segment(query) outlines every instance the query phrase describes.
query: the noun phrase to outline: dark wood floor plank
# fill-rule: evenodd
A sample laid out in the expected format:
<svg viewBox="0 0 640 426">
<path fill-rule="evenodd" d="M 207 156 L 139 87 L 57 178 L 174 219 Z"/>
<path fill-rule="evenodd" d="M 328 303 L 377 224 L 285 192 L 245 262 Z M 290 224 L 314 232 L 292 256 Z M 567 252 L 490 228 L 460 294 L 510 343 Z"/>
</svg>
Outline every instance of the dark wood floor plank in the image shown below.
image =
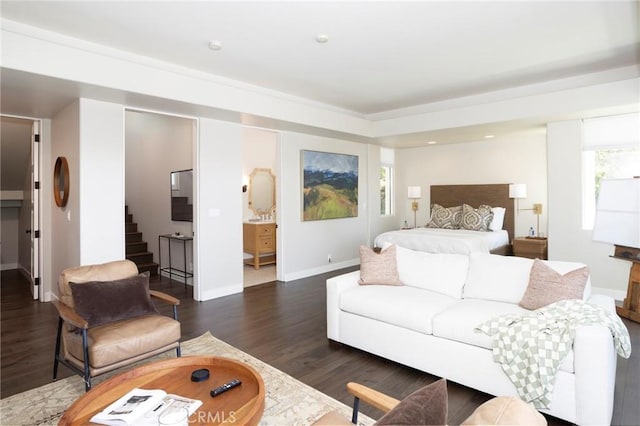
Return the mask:
<svg viewBox="0 0 640 426">
<path fill-rule="evenodd" d="M 197 302 L 192 299 L 191 287 L 185 292 L 183 284 L 163 279 L 152 280 L 152 288 L 164 291 L 181 299 L 179 313 L 184 341 L 209 331 L 215 336 L 348 405 L 352 405 L 352 397 L 346 392 L 345 384 L 350 381 L 362 383 L 399 398 L 439 378 L 347 346 L 328 341 L 326 337 L 326 299 L 325 282 L 328 277 L 354 269 L 353 268 L 286 283 L 270 283 L 248 288 L 242 293 L 204 302 Z M 17 271 L 3 271 L 1 278 L 1 323 L 0 393 L 2 398 L 49 383 L 51 379 L 57 315 L 52 304 L 31 301 L 27 283 Z M 626 320 L 632 338 L 633 352 L 629 361 L 619 358 L 613 424 L 620 425 L 637 425 L 640 418 L 640 325 Z M 479 405 L 492 397 L 449 381 L 449 424 L 460 424 Z M 375 418 L 381 416 L 379 411 L 363 404 L 362 412 Z M 61 365 L 58 377 L 68 377 L 72 373 Z M 548 417 L 550 425 L 562 425 L 567 423 Z M 168 315 L 171 308 L 160 305 L 159 309 Z"/>
</svg>

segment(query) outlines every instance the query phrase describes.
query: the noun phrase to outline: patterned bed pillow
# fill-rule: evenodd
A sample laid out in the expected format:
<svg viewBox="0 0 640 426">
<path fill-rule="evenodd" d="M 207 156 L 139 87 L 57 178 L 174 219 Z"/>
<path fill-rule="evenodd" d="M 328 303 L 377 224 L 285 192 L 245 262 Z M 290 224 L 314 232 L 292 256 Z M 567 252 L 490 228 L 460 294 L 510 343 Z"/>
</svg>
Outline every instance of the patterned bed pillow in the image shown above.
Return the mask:
<svg viewBox="0 0 640 426">
<path fill-rule="evenodd" d="M 431 204 L 431 216 L 429 221 L 425 227 L 432 228 L 453 229 L 457 229 L 460 227 L 460 223 L 462 212 L 462 206 L 458 206 L 447 208 L 437 204 Z"/>
<path fill-rule="evenodd" d="M 462 229 L 480 231 L 490 231 L 490 225 L 493 219 L 494 214 L 491 207 L 487 205 L 480 205 L 478 209 L 475 209 L 471 206 L 463 203 L 460 227 Z"/>
</svg>

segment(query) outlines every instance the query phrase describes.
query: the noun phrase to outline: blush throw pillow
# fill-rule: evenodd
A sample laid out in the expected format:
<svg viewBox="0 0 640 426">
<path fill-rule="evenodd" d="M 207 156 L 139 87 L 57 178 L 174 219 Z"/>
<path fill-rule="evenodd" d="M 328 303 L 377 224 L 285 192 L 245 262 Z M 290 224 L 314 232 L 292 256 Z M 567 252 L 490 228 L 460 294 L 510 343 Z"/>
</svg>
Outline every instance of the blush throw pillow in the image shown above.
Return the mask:
<svg viewBox="0 0 640 426">
<path fill-rule="evenodd" d="M 399 279 L 396 254 L 396 246 L 393 244 L 377 253 L 368 247 L 360 246 L 360 274 L 359 285 L 402 285 Z"/>
<path fill-rule="evenodd" d="M 124 319 L 158 313 L 151 301 L 149 291 L 149 271 L 132 277 L 111 281 L 96 281 L 81 283 L 70 283 L 75 310 L 78 314 L 88 321 L 90 327 L 96 326 Z"/>
<path fill-rule="evenodd" d="M 426 227 L 430 228 L 453 229 L 459 229 L 462 211 L 462 206 L 451 207 L 447 208 L 437 204 L 431 204 L 431 214 L 430 219 L 426 226 Z"/>
<path fill-rule="evenodd" d="M 531 310 L 535 310 L 550 304 L 561 300 L 574 299 L 578 299 L 582 300 L 585 286 L 589 275 L 589 269 L 585 266 L 568 272 L 563 275 L 550 268 L 546 263 L 538 259 L 535 259 L 531 268 L 528 286 L 519 304 L 523 308 Z"/>
<path fill-rule="evenodd" d="M 448 400 L 446 380 L 441 379 L 433 383 L 417 390 L 405 398 L 395 407 L 378 420 L 374 425 L 446 425 L 448 413 Z"/>
</svg>

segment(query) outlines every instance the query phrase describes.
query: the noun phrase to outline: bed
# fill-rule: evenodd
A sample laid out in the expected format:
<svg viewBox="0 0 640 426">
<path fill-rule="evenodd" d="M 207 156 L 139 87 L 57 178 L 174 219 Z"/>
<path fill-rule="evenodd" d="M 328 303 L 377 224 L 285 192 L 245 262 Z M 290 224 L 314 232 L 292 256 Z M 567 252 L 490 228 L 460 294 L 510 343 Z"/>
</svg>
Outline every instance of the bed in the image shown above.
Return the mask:
<svg viewBox="0 0 640 426">
<path fill-rule="evenodd" d="M 488 252 L 495 254 L 508 255 L 512 254 L 511 242 L 513 238 L 515 225 L 514 204 L 514 199 L 509 198 L 509 184 L 482 184 L 478 185 L 431 185 L 430 190 L 430 203 L 449 208 L 466 204 L 477 207 L 484 204 L 494 207 L 505 207 L 503 229 L 490 232 L 461 229 L 446 229 L 421 227 L 417 228 L 386 232 L 377 236 L 374 241 L 374 246 L 379 247 L 392 243 L 414 250 L 436 253 L 453 253 L 468 254 L 475 251 Z"/>
</svg>

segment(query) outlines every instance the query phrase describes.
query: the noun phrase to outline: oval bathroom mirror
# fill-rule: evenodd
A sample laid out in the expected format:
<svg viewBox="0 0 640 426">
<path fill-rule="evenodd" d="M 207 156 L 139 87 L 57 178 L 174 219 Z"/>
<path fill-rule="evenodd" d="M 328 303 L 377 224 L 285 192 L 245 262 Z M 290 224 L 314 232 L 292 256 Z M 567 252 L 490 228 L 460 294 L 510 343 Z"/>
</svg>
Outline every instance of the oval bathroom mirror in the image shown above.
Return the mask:
<svg viewBox="0 0 640 426">
<path fill-rule="evenodd" d="M 67 203 L 69 195 L 69 188 L 70 184 L 69 179 L 69 169 L 67 159 L 64 157 L 57 157 L 54 169 L 53 181 L 54 187 L 54 196 L 55 202 L 58 207 L 64 207 Z"/>
</svg>

